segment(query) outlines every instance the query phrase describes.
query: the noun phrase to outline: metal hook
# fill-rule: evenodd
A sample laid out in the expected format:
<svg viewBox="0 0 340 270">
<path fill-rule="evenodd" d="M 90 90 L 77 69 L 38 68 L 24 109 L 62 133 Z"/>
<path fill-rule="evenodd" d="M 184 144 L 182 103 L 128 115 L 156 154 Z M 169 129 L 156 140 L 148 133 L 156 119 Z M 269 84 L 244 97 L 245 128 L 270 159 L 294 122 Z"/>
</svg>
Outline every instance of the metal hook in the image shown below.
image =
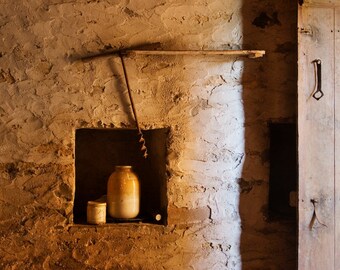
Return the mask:
<svg viewBox="0 0 340 270">
<path fill-rule="evenodd" d="M 327 225 L 321 222 L 318 217 L 316 210 L 316 204 L 318 204 L 318 200 L 314 199 L 311 199 L 310 202 L 312 203 L 313 207 L 313 213 L 312 218 L 309 225 L 309 229 L 312 230 L 313 230 L 315 224 L 315 220 L 316 221 L 321 225 L 325 227 L 327 227 Z"/>
<path fill-rule="evenodd" d="M 312 95 L 314 99 L 319 100 L 324 96 L 324 94 L 322 90 L 322 80 L 321 65 L 321 61 L 320 59 L 316 59 L 311 62 L 314 64 L 315 84 L 315 87 Z"/>
</svg>

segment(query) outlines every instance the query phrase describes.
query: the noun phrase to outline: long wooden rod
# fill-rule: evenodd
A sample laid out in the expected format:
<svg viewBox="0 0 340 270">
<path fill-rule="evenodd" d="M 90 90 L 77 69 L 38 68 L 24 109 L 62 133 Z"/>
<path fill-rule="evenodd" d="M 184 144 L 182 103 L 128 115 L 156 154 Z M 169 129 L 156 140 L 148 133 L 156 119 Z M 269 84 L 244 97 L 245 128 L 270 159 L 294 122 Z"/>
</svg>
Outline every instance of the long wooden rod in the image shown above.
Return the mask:
<svg viewBox="0 0 340 270">
<path fill-rule="evenodd" d="M 123 52 L 129 55 L 236 55 L 254 57 L 261 57 L 265 54 L 265 50 L 127 50 Z"/>
<path fill-rule="evenodd" d="M 266 54 L 264 50 L 153 50 L 131 49 L 124 50 L 119 50 L 103 52 L 86 56 L 79 58 L 85 61 L 91 60 L 95 58 L 106 57 L 114 55 L 126 55 L 130 56 L 139 55 L 205 55 L 236 56 L 247 56 L 250 58 L 257 58 L 262 57 Z"/>
</svg>

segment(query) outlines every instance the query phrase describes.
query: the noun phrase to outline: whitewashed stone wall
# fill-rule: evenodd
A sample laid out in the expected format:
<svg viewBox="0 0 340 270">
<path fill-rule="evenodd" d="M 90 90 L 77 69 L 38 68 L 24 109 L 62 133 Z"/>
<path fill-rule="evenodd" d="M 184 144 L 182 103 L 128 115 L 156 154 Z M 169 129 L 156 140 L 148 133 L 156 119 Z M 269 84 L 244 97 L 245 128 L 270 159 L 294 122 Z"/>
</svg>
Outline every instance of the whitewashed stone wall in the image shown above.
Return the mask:
<svg viewBox="0 0 340 270">
<path fill-rule="evenodd" d="M 270 0 L 187 1 L 183 0 L 163 1 L 150 0 L 146 1 L 43 1 L 9 1 L 0 3 L 0 168 L 0 268 L 7 269 L 293 269 L 295 261 L 295 229 L 293 224 L 269 223 L 266 219 L 266 208 L 268 193 L 268 138 L 267 121 L 280 119 L 292 121 L 295 116 L 296 65 L 295 44 L 295 3 Z M 126 60 L 129 77 L 142 128 L 170 127 L 168 198 L 169 226 L 124 224 L 104 227 L 90 227 L 72 226 L 72 214 L 74 190 L 74 159 L 75 129 L 89 127 L 133 127 L 133 120 L 122 78 L 122 70 L 118 57 L 97 58 L 91 61 L 76 61 L 77 58 L 110 49 L 127 48 L 142 44 L 159 42 L 164 49 L 267 49 L 267 55 L 264 59 L 254 60 L 233 57 L 207 56 L 138 56 Z"/>
</svg>

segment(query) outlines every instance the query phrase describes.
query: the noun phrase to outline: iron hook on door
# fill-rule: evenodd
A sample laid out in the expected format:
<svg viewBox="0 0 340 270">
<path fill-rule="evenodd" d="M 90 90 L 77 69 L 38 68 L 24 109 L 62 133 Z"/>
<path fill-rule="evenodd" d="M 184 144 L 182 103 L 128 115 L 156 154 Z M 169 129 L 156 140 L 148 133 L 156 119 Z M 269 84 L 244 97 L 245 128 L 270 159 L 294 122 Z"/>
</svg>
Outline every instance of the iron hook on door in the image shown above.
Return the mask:
<svg viewBox="0 0 340 270">
<path fill-rule="evenodd" d="M 321 65 L 321 61 L 320 59 L 316 59 L 312 61 L 312 62 L 314 66 L 315 81 L 315 85 L 312 96 L 313 96 L 314 99 L 319 100 L 324 96 L 324 94 L 322 90 L 322 80 Z"/>
<path fill-rule="evenodd" d="M 314 226 L 316 221 L 318 221 L 319 224 L 325 227 L 327 227 L 327 225 L 321 222 L 318 217 L 316 209 L 317 208 L 316 205 L 318 204 L 318 200 L 315 199 L 311 199 L 310 202 L 312 203 L 313 207 L 313 213 L 312 218 L 309 225 L 309 229 L 312 230 L 313 230 Z"/>
</svg>

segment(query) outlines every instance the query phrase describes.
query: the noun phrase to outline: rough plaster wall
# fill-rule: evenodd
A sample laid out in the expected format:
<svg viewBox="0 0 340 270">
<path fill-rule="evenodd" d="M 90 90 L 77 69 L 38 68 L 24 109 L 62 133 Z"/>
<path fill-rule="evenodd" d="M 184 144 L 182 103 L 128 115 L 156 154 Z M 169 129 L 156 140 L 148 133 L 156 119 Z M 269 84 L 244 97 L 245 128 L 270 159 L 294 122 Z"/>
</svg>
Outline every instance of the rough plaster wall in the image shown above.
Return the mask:
<svg viewBox="0 0 340 270">
<path fill-rule="evenodd" d="M 295 115 L 295 4 L 280 0 L 252 1 L 248 0 L 208 1 L 39 1 L 1 1 L 0 82 L 1 148 L 0 217 L 0 267 L 4 269 L 242 269 L 294 269 L 294 228 L 291 224 L 269 223 L 266 219 L 266 207 L 268 192 L 268 132 L 266 123 L 270 119 L 293 120 Z M 159 41 L 164 49 L 215 49 L 246 48 L 267 49 L 267 55 L 264 59 L 250 60 L 232 57 L 140 56 L 127 60 L 127 68 L 142 128 L 170 127 L 168 199 L 169 225 L 165 227 L 157 225 L 119 225 L 100 227 L 86 227 L 72 226 L 72 204 L 74 193 L 74 130 L 85 127 L 132 127 L 133 123 L 126 90 L 123 85 L 121 67 L 117 58 L 103 58 L 85 62 L 73 60 L 95 52 Z"/>
</svg>

